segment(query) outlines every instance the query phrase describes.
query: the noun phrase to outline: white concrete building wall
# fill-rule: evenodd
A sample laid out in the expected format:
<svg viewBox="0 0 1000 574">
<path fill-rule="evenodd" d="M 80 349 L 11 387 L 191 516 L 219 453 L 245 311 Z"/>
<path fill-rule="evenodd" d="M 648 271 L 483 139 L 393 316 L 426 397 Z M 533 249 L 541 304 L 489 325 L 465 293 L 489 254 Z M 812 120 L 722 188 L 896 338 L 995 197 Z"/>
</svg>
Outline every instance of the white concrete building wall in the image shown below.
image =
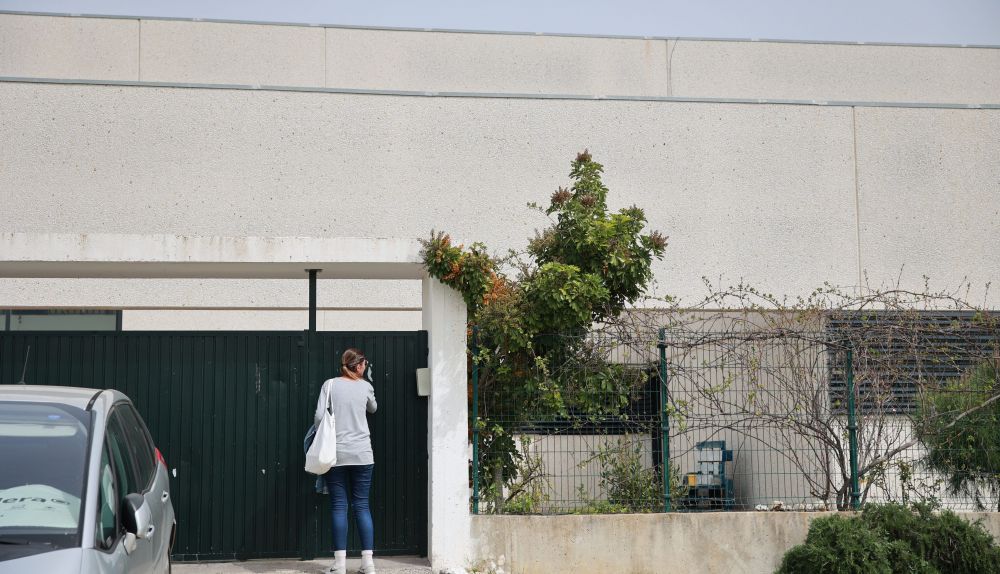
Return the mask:
<svg viewBox="0 0 1000 574">
<path fill-rule="evenodd" d="M 860 263 L 862 270 L 898 270 L 907 286 L 919 284 L 922 274 L 931 277 L 936 288 L 954 290 L 967 281 L 980 285 L 1000 278 L 1000 154 L 1000 109 L 981 114 L 972 110 L 936 109 L 857 108 L 856 113 L 857 136 Z M 995 295 L 991 300 L 995 308 L 997 299 Z"/>
<path fill-rule="evenodd" d="M 651 226 L 672 236 L 665 260 L 654 265 L 658 291 L 692 299 L 703 294 L 701 276 L 730 281 L 746 280 L 772 293 L 805 294 L 825 281 L 841 285 L 894 282 L 904 267 L 907 285 L 920 286 L 926 273 L 937 287 L 952 287 L 964 278 L 979 285 L 998 278 L 996 199 L 1000 194 L 1000 158 L 991 152 L 1000 134 L 1000 109 L 909 109 L 702 102 L 433 97 L 359 94 L 0 82 L 0 103 L 7 112 L 0 123 L 0 191 L 5 209 L 0 212 L 0 229 L 25 232 L 152 233 L 243 236 L 427 236 L 432 228 L 447 229 L 459 241 L 481 240 L 497 251 L 520 247 L 547 219 L 524 206 L 529 201 L 545 202 L 554 188 L 566 184 L 569 160 L 585 146 L 604 164 L 613 207 L 637 204 L 645 208 Z M 363 306 L 394 307 L 395 291 L 379 291 L 385 296 Z M 190 288 L 177 284 L 175 301 L 183 301 Z M 238 308 L 243 296 L 243 287 L 231 290 Z M 159 303 L 169 306 L 170 290 L 158 295 Z M 116 298 L 127 306 L 149 306 Z"/>
<path fill-rule="evenodd" d="M 592 37 L 553 35 L 451 32 L 126 18 L 58 17 L 0 13 L 0 76 L 317 87 L 444 92 L 513 93 L 848 101 L 930 102 L 966 104 L 998 103 L 1000 95 L 1000 48 L 849 44 Z"/>
<path fill-rule="evenodd" d="M 84 78 L 98 80 L 139 80 L 139 20 L 15 15 L 0 13 L 0 76 L 21 76 L 59 78 Z"/>
<path fill-rule="evenodd" d="M 679 40 L 671 43 L 669 51 L 672 94 L 693 97 L 724 97 L 836 101 L 940 102 L 960 103 L 994 103 L 1000 101 L 1000 49 L 947 47 L 826 44 L 820 43 L 702 41 Z"/>
<path fill-rule="evenodd" d="M 7 281 L 0 279 L 0 295 L 10 307 L 30 307 L 47 306 L 61 308 L 77 306 L 116 308 L 136 306 L 135 300 L 143 301 L 147 308 L 204 309 L 221 308 L 254 309 L 306 308 L 308 301 L 308 286 L 305 272 L 302 280 L 258 279 L 248 284 L 236 279 L 21 279 L 20 290 L 11 289 Z M 420 282 L 415 280 L 326 280 L 321 278 L 318 283 L 317 300 L 319 309 L 340 310 L 364 309 L 419 310 L 421 303 Z"/>
<path fill-rule="evenodd" d="M 173 309 L 155 309 L 151 310 L 127 310 L 123 312 L 122 329 L 128 331 L 178 331 L 201 330 L 236 331 L 261 330 L 303 330 L 308 324 L 308 309 L 256 309 L 252 310 L 212 309 L 183 310 Z M 421 310 L 405 311 L 373 310 L 321 310 L 317 310 L 317 331 L 415 331 L 421 329 Z"/>
<path fill-rule="evenodd" d="M 140 33 L 141 43 L 140 58 L 141 80 L 190 83 L 253 84 L 288 86 L 322 86 L 324 81 L 324 31 L 321 27 L 277 26 L 142 19 Z"/>
<path fill-rule="evenodd" d="M 327 87 L 430 91 L 508 93 L 668 95 L 667 43 L 663 40 L 433 32 L 328 28 L 327 33 Z"/>
</svg>

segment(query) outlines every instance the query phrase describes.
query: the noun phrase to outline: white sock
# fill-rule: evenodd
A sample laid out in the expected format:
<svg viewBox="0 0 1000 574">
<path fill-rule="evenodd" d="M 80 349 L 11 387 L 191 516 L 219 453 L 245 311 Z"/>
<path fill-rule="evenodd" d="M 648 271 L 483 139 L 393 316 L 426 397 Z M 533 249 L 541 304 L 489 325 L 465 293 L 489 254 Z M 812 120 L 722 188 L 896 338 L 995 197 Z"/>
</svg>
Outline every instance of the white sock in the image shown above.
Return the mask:
<svg viewBox="0 0 1000 574">
<path fill-rule="evenodd" d="M 342 571 L 346 571 L 346 550 L 336 550 L 334 553 L 334 565 L 336 569 Z"/>
<path fill-rule="evenodd" d="M 373 566 L 373 550 L 364 550 L 361 552 L 362 564 L 364 566 L 371 565 Z"/>
</svg>

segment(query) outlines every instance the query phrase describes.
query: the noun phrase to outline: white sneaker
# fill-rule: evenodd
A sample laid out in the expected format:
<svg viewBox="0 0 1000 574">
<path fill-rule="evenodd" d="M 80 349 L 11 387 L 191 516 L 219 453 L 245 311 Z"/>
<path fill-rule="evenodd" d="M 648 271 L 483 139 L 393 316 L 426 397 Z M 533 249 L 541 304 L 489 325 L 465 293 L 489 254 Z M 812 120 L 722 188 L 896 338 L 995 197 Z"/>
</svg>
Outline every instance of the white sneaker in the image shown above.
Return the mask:
<svg viewBox="0 0 1000 574">
<path fill-rule="evenodd" d="M 373 559 L 373 550 L 363 550 L 361 557 L 361 565 L 358 571 L 358 574 L 374 574 L 376 572 Z"/>
<path fill-rule="evenodd" d="M 334 560 L 332 565 L 328 569 L 324 571 L 324 574 L 346 574 L 346 550 L 338 550 L 334 552 Z"/>
</svg>

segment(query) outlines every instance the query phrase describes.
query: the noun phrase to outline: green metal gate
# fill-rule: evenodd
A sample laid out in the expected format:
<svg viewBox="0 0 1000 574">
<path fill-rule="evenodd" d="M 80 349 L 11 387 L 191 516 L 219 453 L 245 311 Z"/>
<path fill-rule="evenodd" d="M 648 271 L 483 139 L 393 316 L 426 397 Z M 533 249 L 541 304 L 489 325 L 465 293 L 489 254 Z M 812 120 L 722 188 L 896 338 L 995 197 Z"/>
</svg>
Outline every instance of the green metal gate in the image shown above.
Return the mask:
<svg viewBox="0 0 1000 574">
<path fill-rule="evenodd" d="M 339 355 L 348 347 L 360 347 L 371 360 L 379 411 L 369 418 L 376 464 L 370 501 L 375 525 L 375 550 L 381 555 L 427 555 L 427 401 L 416 393 L 416 369 L 427 365 L 427 334 L 423 332 L 350 332 L 129 332 L 107 333 L 0 333 L 0 384 L 25 383 L 119 389 L 135 401 L 168 465 L 179 531 L 173 559 L 181 561 L 330 556 L 329 497 L 314 493 L 314 478 L 303 471 L 302 437 L 310 424 L 321 381 L 339 373 Z M 349 551 L 360 550 L 352 519 Z"/>
</svg>

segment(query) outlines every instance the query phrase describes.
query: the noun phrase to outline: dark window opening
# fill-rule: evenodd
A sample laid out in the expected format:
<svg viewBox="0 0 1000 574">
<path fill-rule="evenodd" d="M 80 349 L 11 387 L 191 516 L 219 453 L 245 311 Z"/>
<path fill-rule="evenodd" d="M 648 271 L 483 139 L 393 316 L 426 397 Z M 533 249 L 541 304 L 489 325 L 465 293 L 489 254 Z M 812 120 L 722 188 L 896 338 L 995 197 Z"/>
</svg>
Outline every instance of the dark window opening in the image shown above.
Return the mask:
<svg viewBox="0 0 1000 574">
<path fill-rule="evenodd" d="M 118 310 L 55 309 L 37 310 L 26 310 L 9 309 L 0 311 L 0 330 L 11 331 L 121 331 L 122 319 L 122 311 Z"/>
</svg>

